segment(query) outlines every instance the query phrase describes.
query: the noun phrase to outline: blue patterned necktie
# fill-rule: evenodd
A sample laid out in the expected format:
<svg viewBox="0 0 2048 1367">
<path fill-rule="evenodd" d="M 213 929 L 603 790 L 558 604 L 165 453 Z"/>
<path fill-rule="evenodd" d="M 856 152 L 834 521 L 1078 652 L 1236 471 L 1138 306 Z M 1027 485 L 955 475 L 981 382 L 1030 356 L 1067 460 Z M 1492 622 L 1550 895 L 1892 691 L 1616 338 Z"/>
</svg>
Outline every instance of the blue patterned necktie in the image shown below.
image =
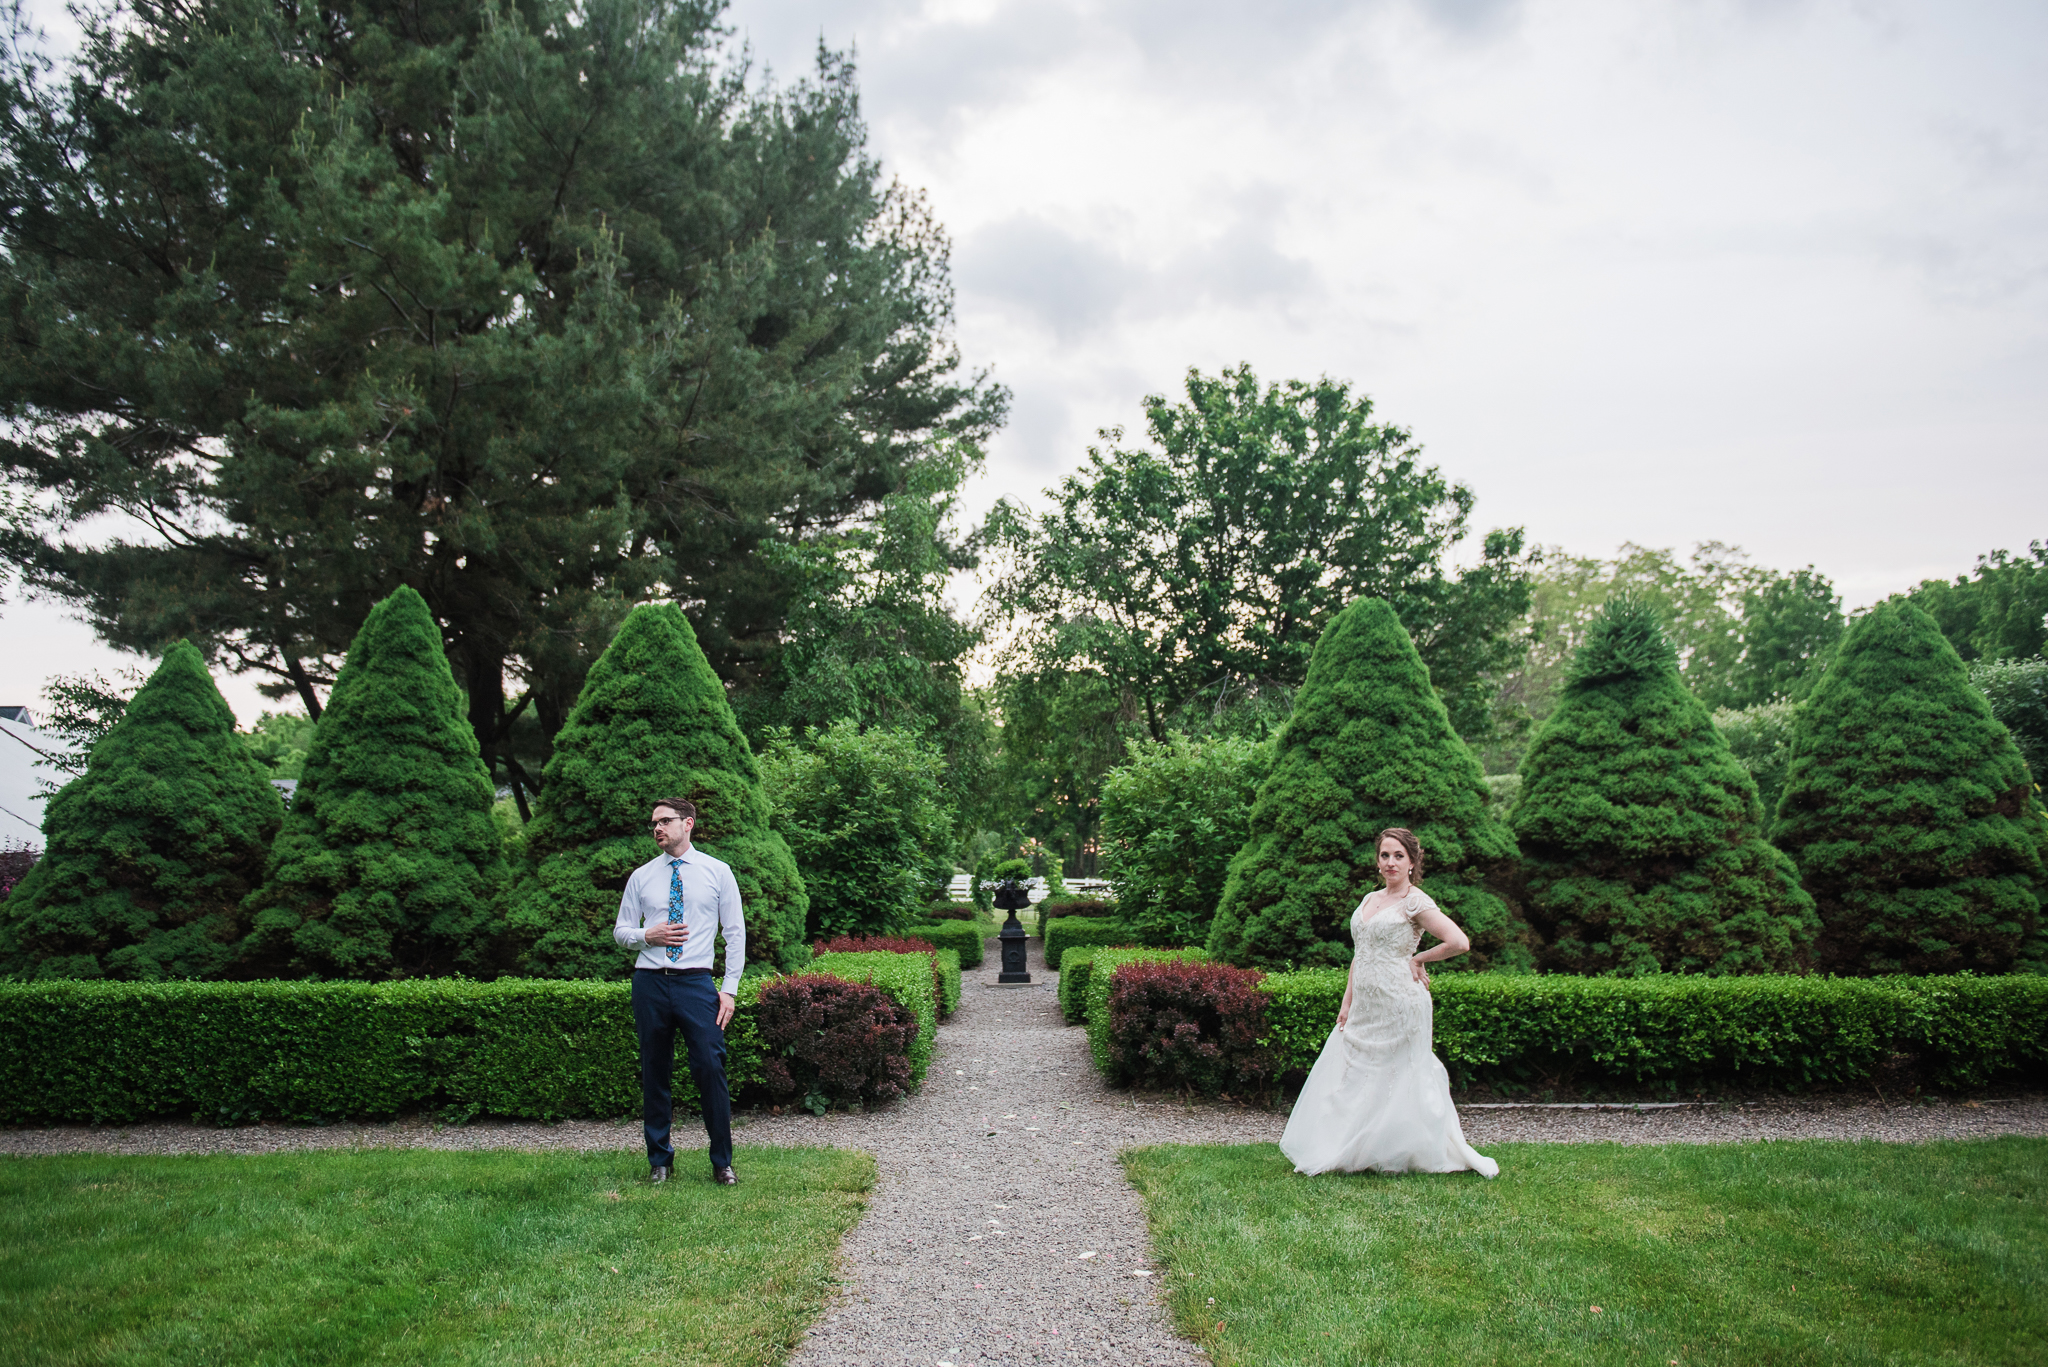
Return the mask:
<svg viewBox="0 0 2048 1367">
<path fill-rule="evenodd" d="M 671 860 L 671 882 L 668 901 L 668 924 L 680 924 L 685 920 L 684 895 L 680 877 L 680 866 L 683 861 L 679 857 Z M 679 959 L 683 948 L 679 945 L 667 946 L 667 958 L 671 963 Z"/>
</svg>

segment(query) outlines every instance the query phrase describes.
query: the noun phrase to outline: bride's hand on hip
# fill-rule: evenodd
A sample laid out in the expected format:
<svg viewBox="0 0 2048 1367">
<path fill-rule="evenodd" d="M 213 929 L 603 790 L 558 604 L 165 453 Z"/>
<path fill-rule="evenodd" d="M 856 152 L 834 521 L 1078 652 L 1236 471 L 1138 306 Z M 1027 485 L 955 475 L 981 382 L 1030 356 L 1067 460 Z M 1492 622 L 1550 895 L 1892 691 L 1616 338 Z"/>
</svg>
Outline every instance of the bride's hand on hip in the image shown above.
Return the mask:
<svg viewBox="0 0 2048 1367">
<path fill-rule="evenodd" d="M 1427 988 L 1430 980 L 1424 962 L 1417 957 L 1411 956 L 1409 960 L 1409 965 L 1413 980 Z"/>
</svg>

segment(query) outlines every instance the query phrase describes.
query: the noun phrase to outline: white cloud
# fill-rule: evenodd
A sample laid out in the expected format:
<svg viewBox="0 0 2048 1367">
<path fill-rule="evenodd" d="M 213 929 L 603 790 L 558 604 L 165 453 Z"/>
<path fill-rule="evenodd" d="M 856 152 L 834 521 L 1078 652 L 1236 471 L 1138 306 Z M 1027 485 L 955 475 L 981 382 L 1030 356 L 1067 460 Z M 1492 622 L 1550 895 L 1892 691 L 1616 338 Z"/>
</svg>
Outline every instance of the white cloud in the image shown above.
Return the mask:
<svg viewBox="0 0 2048 1367">
<path fill-rule="evenodd" d="M 807 72 L 818 41 L 858 48 L 863 103 L 884 168 L 927 190 L 957 243 L 960 339 L 970 363 L 993 363 L 1018 397 L 972 506 L 1036 492 L 1079 463 L 1097 427 L 1138 423 L 1143 393 L 1176 390 L 1183 371 L 1251 361 L 1268 379 L 1327 374 L 1353 382 L 1479 494 L 1479 525 L 1524 524 L 1535 539 L 1602 554 L 1622 542 L 1736 541 L 1766 565 L 1816 564 L 1861 603 L 1926 576 L 1967 571 L 1978 552 L 2048 534 L 2048 80 L 2048 9 L 2020 0 L 1382 0 L 1261 5 L 1210 0 L 738 0 L 727 19 L 783 79 Z"/>
</svg>

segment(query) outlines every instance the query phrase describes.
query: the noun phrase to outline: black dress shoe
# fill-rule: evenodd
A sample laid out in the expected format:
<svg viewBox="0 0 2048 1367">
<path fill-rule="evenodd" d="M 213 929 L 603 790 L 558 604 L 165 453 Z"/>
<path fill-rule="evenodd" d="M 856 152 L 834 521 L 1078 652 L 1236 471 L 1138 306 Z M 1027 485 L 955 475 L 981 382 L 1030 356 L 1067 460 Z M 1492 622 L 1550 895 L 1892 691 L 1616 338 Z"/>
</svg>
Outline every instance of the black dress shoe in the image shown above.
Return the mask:
<svg viewBox="0 0 2048 1367">
<path fill-rule="evenodd" d="M 651 1167 L 650 1174 L 650 1180 L 652 1184 L 661 1184 L 667 1181 L 672 1175 L 672 1167 L 656 1165 Z"/>
<path fill-rule="evenodd" d="M 737 1185 L 737 1178 L 733 1168 L 729 1166 L 714 1168 L 713 1181 L 718 1185 Z"/>
</svg>

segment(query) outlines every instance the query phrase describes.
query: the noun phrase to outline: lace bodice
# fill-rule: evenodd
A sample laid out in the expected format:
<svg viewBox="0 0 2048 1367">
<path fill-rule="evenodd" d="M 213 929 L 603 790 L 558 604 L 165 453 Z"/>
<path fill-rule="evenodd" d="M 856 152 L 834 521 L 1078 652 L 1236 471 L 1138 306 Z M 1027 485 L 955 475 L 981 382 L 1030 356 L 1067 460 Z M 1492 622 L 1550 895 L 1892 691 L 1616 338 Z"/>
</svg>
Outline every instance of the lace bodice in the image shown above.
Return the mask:
<svg viewBox="0 0 2048 1367">
<path fill-rule="evenodd" d="M 1414 981 L 1408 962 L 1419 942 L 1423 931 L 1413 918 L 1422 910 L 1436 908 L 1432 898 L 1414 888 L 1399 902 L 1380 901 L 1376 907 L 1369 907 L 1370 897 L 1353 912 L 1351 930 L 1355 948 L 1352 972 L 1354 992 L 1376 990 L 1406 996 L 1427 990 Z"/>
</svg>

